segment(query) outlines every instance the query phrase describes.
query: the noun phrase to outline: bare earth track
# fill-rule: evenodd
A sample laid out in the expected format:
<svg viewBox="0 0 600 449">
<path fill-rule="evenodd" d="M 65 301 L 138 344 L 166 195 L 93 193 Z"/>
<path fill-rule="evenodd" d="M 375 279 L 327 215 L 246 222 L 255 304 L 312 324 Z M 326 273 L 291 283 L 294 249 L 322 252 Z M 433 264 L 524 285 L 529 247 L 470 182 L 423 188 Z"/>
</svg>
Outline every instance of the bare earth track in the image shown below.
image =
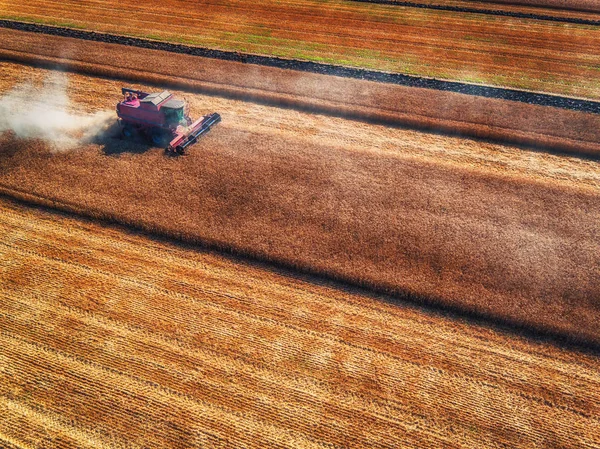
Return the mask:
<svg viewBox="0 0 600 449">
<path fill-rule="evenodd" d="M 350 292 L 205 251 L 164 242 L 0 199 L 0 359 L 0 444 L 4 447 L 115 447 L 376 448 L 425 447 L 448 448 L 594 448 L 600 446 L 600 363 L 597 357 L 563 350 L 398 304 L 385 304 L 385 298 Z"/>
<path fill-rule="evenodd" d="M 424 3 L 410 2 L 398 0 L 351 0 L 366 3 L 394 5 L 394 6 L 407 7 L 436 10 L 476 14 L 484 14 L 494 16 L 509 17 L 569 23 L 589 25 L 600 26 L 600 20 L 586 19 L 578 17 L 563 17 L 556 15 L 549 15 L 532 12 L 513 11 L 501 9 L 487 9 L 445 4 L 437 3 Z"/>
<path fill-rule="evenodd" d="M 600 12 L 600 3 L 596 0 L 482 0 L 467 0 L 474 3 L 502 4 L 515 5 L 542 8 L 551 8 L 559 10 L 590 11 L 593 12 Z"/>
</svg>

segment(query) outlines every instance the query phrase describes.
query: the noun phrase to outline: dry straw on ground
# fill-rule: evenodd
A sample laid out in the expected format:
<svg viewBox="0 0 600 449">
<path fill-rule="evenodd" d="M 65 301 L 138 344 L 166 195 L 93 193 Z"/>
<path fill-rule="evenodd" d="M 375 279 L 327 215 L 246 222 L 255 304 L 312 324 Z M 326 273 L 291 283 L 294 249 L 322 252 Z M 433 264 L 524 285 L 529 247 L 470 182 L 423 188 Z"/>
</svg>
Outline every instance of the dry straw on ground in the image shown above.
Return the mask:
<svg viewBox="0 0 600 449">
<path fill-rule="evenodd" d="M 156 241 L 130 233 L 0 200 L 0 261 L 0 445 L 4 447 L 170 447 L 323 448 L 532 447 L 591 448 L 599 445 L 600 365 L 597 358 L 522 339 L 463 322 L 396 305 L 356 292 L 342 291 L 331 285 L 320 285 L 223 256 Z"/>
</svg>

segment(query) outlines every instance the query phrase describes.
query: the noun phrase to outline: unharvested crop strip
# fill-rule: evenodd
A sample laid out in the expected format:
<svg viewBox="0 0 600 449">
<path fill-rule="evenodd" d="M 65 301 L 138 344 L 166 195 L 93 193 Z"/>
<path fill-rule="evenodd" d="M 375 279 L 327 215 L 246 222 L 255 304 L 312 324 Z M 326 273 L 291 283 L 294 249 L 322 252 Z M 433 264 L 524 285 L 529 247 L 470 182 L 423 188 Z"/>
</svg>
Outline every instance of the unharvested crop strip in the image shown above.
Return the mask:
<svg viewBox="0 0 600 449">
<path fill-rule="evenodd" d="M 572 17 L 562 17 L 547 15 L 521 12 L 464 7 L 447 5 L 433 4 L 428 4 L 412 2 L 391 0 L 351 0 L 353 1 L 367 3 L 391 5 L 395 6 L 455 12 L 480 14 L 518 18 L 539 20 L 557 22 L 596 26 L 600 26 L 600 20 L 595 20 Z"/>
<path fill-rule="evenodd" d="M 158 410 L 168 410 L 172 413 L 176 412 L 177 408 L 202 409 L 208 422 L 218 422 L 214 417 L 218 411 L 226 411 L 224 407 L 216 404 L 212 406 L 205 401 L 177 393 L 153 381 L 141 379 L 134 375 L 129 375 L 111 367 L 98 364 L 81 357 L 51 348 L 43 344 L 32 342 L 10 332 L 0 331 L 0 339 L 12 341 L 14 346 L 18 345 L 27 347 L 27 356 L 32 352 L 37 352 L 36 360 L 25 357 L 21 360 L 13 360 L 13 366 L 19 366 L 23 374 L 19 381 L 26 380 L 31 371 L 35 372 L 42 367 L 40 360 L 45 359 L 46 363 L 43 367 L 55 380 L 72 384 L 79 383 L 88 393 L 89 397 L 95 397 L 94 392 L 102 388 L 106 396 L 97 399 L 91 406 L 102 411 L 106 415 L 110 415 L 108 402 L 120 396 L 127 398 L 129 404 L 138 414 L 147 416 L 151 414 L 148 410 L 154 408 Z M 87 425 L 99 428 L 99 421 L 88 415 L 78 415 L 78 421 Z M 60 408 L 53 410 L 52 416 L 65 414 L 65 410 Z M 121 432 L 125 426 L 125 420 L 115 420 L 113 426 L 117 423 L 121 425 Z M 247 419 L 239 413 L 233 413 L 239 422 Z M 165 406 L 168 402 L 177 403 L 170 410 Z M 9 344 L 5 344 L 2 349 L 8 355 Z M 69 365 L 70 369 L 63 369 L 65 364 Z M 75 394 L 70 401 L 74 402 Z M 248 429 L 247 424 L 241 424 Z M 32 370 L 31 365 L 37 369 Z"/>
<path fill-rule="evenodd" d="M 555 95 L 451 81 L 363 69 L 315 62 L 297 60 L 220 50 L 119 35 L 8 20 L 0 20 L 0 27 L 17 30 L 79 39 L 91 41 L 111 43 L 203 57 L 285 69 L 379 82 L 414 87 L 460 93 L 468 95 L 500 99 L 544 106 L 549 106 L 578 111 L 600 114 L 600 102 Z"/>
</svg>

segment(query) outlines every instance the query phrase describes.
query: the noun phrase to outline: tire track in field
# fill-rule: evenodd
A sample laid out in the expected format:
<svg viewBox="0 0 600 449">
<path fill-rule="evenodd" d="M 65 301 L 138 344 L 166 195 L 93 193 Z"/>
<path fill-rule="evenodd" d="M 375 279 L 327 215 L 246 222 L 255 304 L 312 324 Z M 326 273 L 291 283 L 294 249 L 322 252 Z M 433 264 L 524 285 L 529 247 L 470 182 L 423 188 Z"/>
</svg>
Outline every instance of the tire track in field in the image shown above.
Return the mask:
<svg viewBox="0 0 600 449">
<path fill-rule="evenodd" d="M 600 20 L 595 20 L 572 17 L 564 17 L 541 14 L 530 13 L 511 11 L 476 8 L 435 4 L 427 4 L 414 2 L 410 2 L 398 0 L 350 0 L 357 2 L 390 5 L 404 7 L 445 11 L 464 13 L 481 14 L 486 15 L 546 21 L 596 26 L 600 26 Z"/>
<path fill-rule="evenodd" d="M 56 443 L 56 447 L 67 448 L 75 446 L 83 448 L 100 449 L 127 448 L 126 442 L 117 442 L 105 434 L 100 434 L 91 429 L 84 429 L 74 424 L 72 420 L 64 419 L 57 415 L 48 413 L 43 407 L 33 404 L 24 405 L 22 402 L 0 394 L 0 414 L 4 419 L 0 419 L 0 428 L 6 432 L 13 431 L 15 435 L 22 435 L 23 431 L 27 429 L 27 439 L 36 439 L 29 444 L 12 437 L 4 437 L 0 431 L 0 445 L 3 449 L 20 448 L 36 448 L 40 447 L 37 443 L 41 440 L 52 440 Z M 26 418 L 29 425 L 26 429 L 14 429 L 16 423 L 22 424 Z M 6 440 L 11 440 L 13 445 L 5 445 Z"/>
<path fill-rule="evenodd" d="M 7 331 L 0 330 L 0 339 L 4 340 L 1 353 L 11 358 L 12 366 L 20 368 L 21 377 L 13 380 L 23 383 L 29 380 L 35 382 L 35 371 L 27 369 L 28 365 L 40 369 L 63 365 L 67 369 L 52 369 L 52 374 L 55 378 L 79 384 L 91 392 L 101 388 L 107 396 L 99 399 L 106 402 L 107 397 L 115 398 L 123 395 L 130 401 L 130 405 L 146 415 L 150 415 L 154 406 L 167 413 L 169 409 L 168 405 L 172 402 L 185 409 L 202 411 L 202 416 L 214 424 L 225 423 L 217 417 L 217 412 L 224 413 L 233 421 L 244 422 L 241 427 L 247 430 L 251 424 L 257 425 L 263 433 L 275 438 L 270 442 L 274 448 L 285 448 L 282 437 L 276 435 L 285 432 L 259 419 L 249 420 L 243 413 L 218 404 L 211 404 L 205 400 L 175 391 L 156 382 L 123 372 L 117 369 L 99 364 L 76 355 L 65 353 L 39 343 L 33 342 Z M 106 414 L 110 414 L 110 404 L 99 404 Z M 93 416 L 85 416 L 88 425 L 93 427 L 95 423 Z M 300 433 L 289 430 L 288 437 Z M 251 444 L 252 440 L 247 437 L 241 440 Z M 127 427 L 123 427 L 122 431 L 128 431 Z M 177 413 L 173 409 L 172 414 Z"/>
<path fill-rule="evenodd" d="M 269 364 L 261 360 L 245 357 L 238 353 L 222 349 L 217 350 L 207 346 L 193 345 L 176 338 L 144 328 L 133 326 L 129 323 L 121 321 L 46 298 L 35 297 L 45 304 L 41 312 L 53 320 L 60 320 L 69 315 L 75 315 L 87 333 L 117 333 L 120 338 L 132 343 L 126 359 L 116 363 L 123 363 L 131 369 L 139 369 L 139 364 L 154 365 L 144 368 L 150 373 L 149 369 L 162 367 L 156 362 L 148 363 L 159 354 L 179 366 L 176 377 L 183 380 L 185 372 L 193 368 L 195 359 L 202 360 L 202 369 L 209 364 L 212 369 L 219 369 L 223 371 L 234 370 L 238 372 L 238 376 L 258 376 L 267 380 L 274 385 L 283 379 L 291 385 L 280 385 L 279 388 L 293 388 L 293 394 L 301 394 L 304 390 L 313 397 L 340 397 L 340 406 L 355 408 L 393 422 L 399 419 L 381 411 L 392 408 L 396 413 L 407 408 L 396 400 L 386 403 L 388 399 L 374 391 L 376 397 L 369 397 L 364 394 L 349 395 L 346 399 L 341 397 L 346 392 L 346 386 L 328 384 L 322 378 L 309 376 L 303 377 L 293 371 L 281 370 L 274 373 L 269 369 Z M 26 320 L 17 322 L 13 315 L 0 314 L 0 318 L 5 319 L 11 328 L 20 330 L 19 335 L 27 335 L 30 341 L 38 341 L 49 333 L 44 329 L 39 330 Z M 82 341 L 69 341 L 69 336 L 60 334 L 54 328 L 53 335 L 60 340 L 52 345 L 61 346 L 63 342 L 67 343 L 64 347 L 72 351 L 84 351 L 90 349 L 76 346 Z M 19 304 L 18 315 L 23 315 L 32 308 L 31 304 L 15 296 L 1 295 L 6 299 Z M 93 357 L 103 365 L 115 358 L 113 354 L 101 354 Z M 82 356 L 89 358 L 89 354 L 82 352 Z"/>
<path fill-rule="evenodd" d="M 332 440 L 332 436 L 343 433 L 340 428 L 352 428 L 356 421 L 357 413 L 360 413 L 360 421 L 369 428 L 370 435 L 368 439 L 357 438 L 359 447 L 371 447 L 370 439 L 385 440 L 386 435 L 402 433 L 406 428 L 406 421 L 413 421 L 418 417 L 406 407 L 399 407 L 392 404 L 376 404 L 378 409 L 365 410 L 365 405 L 358 401 L 353 404 L 343 397 L 339 403 L 331 402 L 324 396 L 319 397 L 302 390 L 293 389 L 281 381 L 287 381 L 285 374 L 280 377 L 280 372 L 273 373 L 277 377 L 253 379 L 247 371 L 235 373 L 236 382 L 231 384 L 231 356 L 226 358 L 224 366 L 211 366 L 210 361 L 205 358 L 196 361 L 204 376 L 201 383 L 195 383 L 188 380 L 174 381 L 172 373 L 158 373 L 154 370 L 144 369 L 139 363 L 130 365 L 128 360 L 122 360 L 116 366 L 111 356 L 93 360 L 103 366 L 110 366 L 129 376 L 135 370 L 135 377 L 141 380 L 151 380 L 155 383 L 191 397 L 201 395 L 210 403 L 217 403 L 262 419 L 274 425 L 291 427 L 321 441 Z M 10 323 L 12 328 L 29 341 L 44 344 L 40 341 L 41 335 L 34 340 L 30 338 L 29 326 L 23 327 L 16 323 Z M 68 337 L 63 340 L 60 336 L 52 345 L 67 344 L 62 346 L 72 354 L 78 352 L 68 345 Z M 177 375 L 186 377 L 193 375 L 195 371 L 178 368 Z M 427 432 L 432 436 L 443 440 L 449 437 L 438 432 Z M 322 418 L 329 424 L 319 429 L 312 423 L 316 423 Z M 89 360 L 85 350 L 80 350 L 80 356 Z M 421 429 L 431 428 L 431 424 L 425 421 Z M 258 395 L 261 399 L 260 403 L 254 402 Z"/>
</svg>

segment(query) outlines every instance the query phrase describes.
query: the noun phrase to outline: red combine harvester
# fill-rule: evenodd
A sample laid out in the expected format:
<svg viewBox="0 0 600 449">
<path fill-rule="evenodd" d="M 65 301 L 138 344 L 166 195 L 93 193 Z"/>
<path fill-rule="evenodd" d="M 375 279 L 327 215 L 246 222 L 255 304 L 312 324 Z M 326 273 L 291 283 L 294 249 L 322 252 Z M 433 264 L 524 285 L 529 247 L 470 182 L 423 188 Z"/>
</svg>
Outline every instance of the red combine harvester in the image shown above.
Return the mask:
<svg viewBox="0 0 600 449">
<path fill-rule="evenodd" d="M 201 135 L 205 133 L 214 125 L 221 121 L 221 117 L 217 112 L 204 116 L 193 122 L 188 115 L 188 107 L 184 101 L 175 99 L 173 95 L 167 91 L 160 93 L 148 93 L 122 87 L 123 100 L 117 104 L 116 109 L 123 136 L 129 139 L 137 133 L 144 134 L 153 145 L 159 146 L 168 145 L 165 150 L 168 155 L 183 155 L 188 147 L 196 142 Z"/>
</svg>

